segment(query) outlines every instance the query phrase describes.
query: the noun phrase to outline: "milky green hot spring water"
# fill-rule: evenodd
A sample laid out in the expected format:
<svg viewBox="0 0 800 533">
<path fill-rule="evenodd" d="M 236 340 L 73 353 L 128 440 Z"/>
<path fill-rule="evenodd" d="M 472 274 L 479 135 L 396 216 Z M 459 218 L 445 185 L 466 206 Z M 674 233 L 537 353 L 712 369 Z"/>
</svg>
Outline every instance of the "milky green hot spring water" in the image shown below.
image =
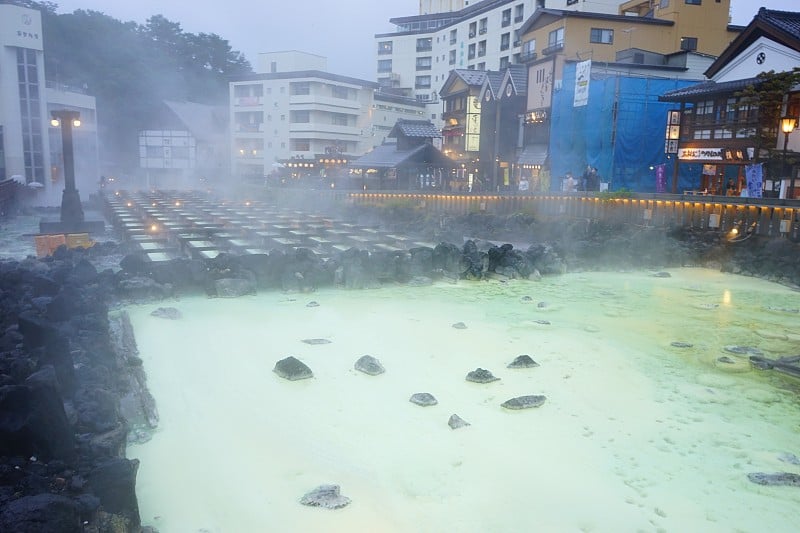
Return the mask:
<svg viewBox="0 0 800 533">
<path fill-rule="evenodd" d="M 129 308 L 152 393 L 162 422 L 148 443 L 128 447 L 128 457 L 141 459 L 137 490 L 143 523 L 156 526 L 161 532 L 557 532 L 566 531 L 775 532 L 800 530 L 800 487 L 757 485 L 748 480 L 748 472 L 800 472 L 800 406 L 797 381 L 771 371 L 751 370 L 748 360 L 730 347 L 754 347 L 770 358 L 800 354 L 800 294 L 773 283 L 700 269 L 676 269 L 668 279 L 645 272 L 569 274 L 540 281 L 478 282 L 359 291 L 328 289 L 311 294 L 266 293 L 235 299 L 188 298 L 159 305 L 177 307 L 184 317 L 174 321 L 149 315 L 159 304 Z M 304 494 L 324 484 L 337 484 L 352 503 L 336 511 L 299 504 Z M 309 365 L 314 378 L 289 382 L 272 371 L 277 361 L 291 355 Z M 533 393 L 548 398 L 540 408 L 511 411 L 500 406 L 508 399 Z M 353 369 L 354 362 L 364 354 L 379 358 L 387 372 L 374 377 Z M 465 381 L 466 374 L 481 367 L 501 379 L 484 385 Z M 408 401 L 418 391 L 434 395 L 439 404 L 423 408 Z M 541 366 L 510 370 L 506 365 L 526 353 Z M 447 421 L 455 413 L 471 425 L 453 430 Z M 303 343 L 304 339 L 327 339 L 325 344 Z"/>
</svg>

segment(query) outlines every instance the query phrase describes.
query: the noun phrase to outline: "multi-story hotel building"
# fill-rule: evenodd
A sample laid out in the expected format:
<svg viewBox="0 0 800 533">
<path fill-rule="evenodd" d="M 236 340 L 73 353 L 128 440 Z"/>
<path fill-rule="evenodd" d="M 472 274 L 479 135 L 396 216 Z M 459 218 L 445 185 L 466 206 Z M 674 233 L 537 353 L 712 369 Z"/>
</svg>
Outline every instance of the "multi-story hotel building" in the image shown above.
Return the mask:
<svg viewBox="0 0 800 533">
<path fill-rule="evenodd" d="M 420 0 L 420 14 L 389 19 L 396 27 L 396 32 L 376 34 L 376 78 L 382 90 L 395 92 L 427 103 L 428 118 L 441 127 L 441 107 L 438 91 L 447 79 L 450 72 L 455 69 L 502 70 L 511 65 L 520 63 L 522 50 L 518 30 L 537 8 L 551 7 L 579 11 L 590 10 L 595 12 L 616 13 L 620 2 L 613 0 L 597 0 L 590 2 L 574 0 L 484 0 L 476 2 L 465 0 Z"/>
<path fill-rule="evenodd" d="M 377 95 L 378 83 L 327 72 L 327 58 L 317 55 L 294 51 L 259 54 L 258 73 L 230 82 L 230 100 L 232 171 L 235 176 L 261 178 L 277 168 L 295 167 L 310 175 L 321 175 L 330 170 L 342 171 L 353 158 L 362 155 L 381 143 L 399 118 L 421 119 L 425 105 L 399 95 Z"/>
</svg>

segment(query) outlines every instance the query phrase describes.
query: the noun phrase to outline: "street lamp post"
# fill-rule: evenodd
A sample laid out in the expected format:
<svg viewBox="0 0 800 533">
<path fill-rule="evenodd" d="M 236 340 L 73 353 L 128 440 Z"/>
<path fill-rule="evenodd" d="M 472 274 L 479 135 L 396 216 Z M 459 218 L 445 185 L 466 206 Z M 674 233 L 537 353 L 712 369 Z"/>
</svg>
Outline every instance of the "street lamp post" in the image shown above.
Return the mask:
<svg viewBox="0 0 800 533">
<path fill-rule="evenodd" d="M 797 118 L 790 116 L 785 116 L 780 119 L 781 130 L 784 134 L 784 140 L 781 169 L 783 174 L 786 170 L 786 158 L 789 135 L 794 130 L 797 125 Z M 789 172 L 789 184 L 787 194 L 787 199 L 794 199 L 794 178 Z"/>
<path fill-rule="evenodd" d="M 73 127 L 80 127 L 80 112 L 69 110 L 53 110 L 51 114 L 51 126 L 61 128 L 63 162 L 64 166 L 64 186 L 61 205 L 60 221 L 40 221 L 40 229 L 41 233 L 65 233 L 102 232 L 104 228 L 104 221 L 85 221 L 84 214 L 79 194 L 75 182 L 73 142 Z"/>
<path fill-rule="evenodd" d="M 80 126 L 79 112 L 66 110 L 51 111 L 52 120 L 50 125 L 61 126 L 62 148 L 64 167 L 64 177 L 65 183 L 63 191 L 61 207 L 61 221 L 66 227 L 79 226 L 84 222 L 84 215 L 79 194 L 75 184 L 73 143 L 72 128 Z"/>
</svg>

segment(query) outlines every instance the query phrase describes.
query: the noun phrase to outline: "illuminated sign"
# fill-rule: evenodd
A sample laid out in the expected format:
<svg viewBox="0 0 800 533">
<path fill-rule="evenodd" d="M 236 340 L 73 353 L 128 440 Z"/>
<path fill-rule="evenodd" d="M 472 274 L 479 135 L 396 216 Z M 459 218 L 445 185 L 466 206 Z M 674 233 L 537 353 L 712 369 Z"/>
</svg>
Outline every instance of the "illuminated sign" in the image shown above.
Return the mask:
<svg viewBox="0 0 800 533">
<path fill-rule="evenodd" d="M 679 159 L 688 160 L 710 160 L 719 161 L 723 160 L 723 148 L 680 148 L 677 153 Z"/>
</svg>

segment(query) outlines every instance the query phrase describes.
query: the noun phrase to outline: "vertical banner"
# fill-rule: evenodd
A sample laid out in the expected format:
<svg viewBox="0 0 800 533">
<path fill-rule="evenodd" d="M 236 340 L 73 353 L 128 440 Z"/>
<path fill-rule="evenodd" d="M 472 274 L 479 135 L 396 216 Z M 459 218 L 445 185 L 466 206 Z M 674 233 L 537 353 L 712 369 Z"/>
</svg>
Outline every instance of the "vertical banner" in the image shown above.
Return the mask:
<svg viewBox="0 0 800 533">
<path fill-rule="evenodd" d="M 576 63 L 576 74 L 573 107 L 585 106 L 588 104 L 590 76 L 591 72 L 591 59 Z"/>
<path fill-rule="evenodd" d="M 667 193 L 666 184 L 666 164 L 660 164 L 655 167 L 656 185 L 656 193 Z"/>
<path fill-rule="evenodd" d="M 745 172 L 747 184 L 747 193 L 749 197 L 758 198 L 762 198 L 762 164 L 758 163 L 745 166 Z"/>
</svg>

